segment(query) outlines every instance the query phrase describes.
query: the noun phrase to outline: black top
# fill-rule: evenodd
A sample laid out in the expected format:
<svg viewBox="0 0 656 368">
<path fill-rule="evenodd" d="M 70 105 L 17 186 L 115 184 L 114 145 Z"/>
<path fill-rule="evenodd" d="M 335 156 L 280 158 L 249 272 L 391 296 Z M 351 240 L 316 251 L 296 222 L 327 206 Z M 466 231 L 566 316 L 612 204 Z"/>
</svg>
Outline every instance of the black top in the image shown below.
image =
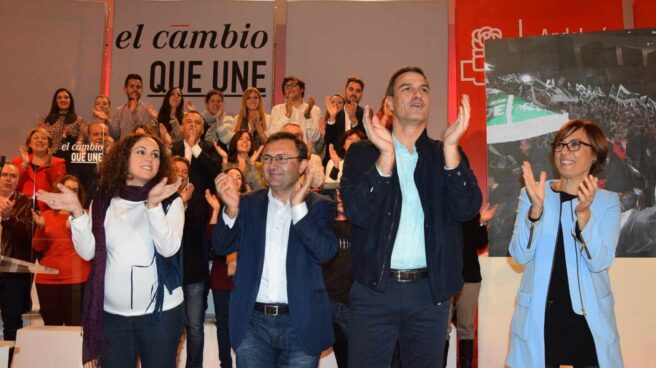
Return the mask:
<svg viewBox="0 0 656 368">
<path fill-rule="evenodd" d="M 551 365 L 598 366 L 593 337 L 584 316 L 574 313 L 571 300 L 567 274 L 562 225 L 559 224 L 557 239 L 545 310 L 545 363 Z M 561 192 L 560 197 L 563 210 L 574 212 L 571 200 L 577 196 Z M 579 290 L 574 290 L 574 295 L 578 295 Z M 585 267 L 581 263 L 578 267 Z"/>
<path fill-rule="evenodd" d="M 463 278 L 466 283 L 479 283 L 482 279 L 480 271 L 480 265 L 478 259 L 478 251 L 486 247 L 488 242 L 487 227 L 480 225 L 480 214 L 477 214 L 475 218 L 462 224 L 463 238 Z"/>
<path fill-rule="evenodd" d="M 348 304 L 348 297 L 353 280 L 350 275 L 351 261 L 351 247 L 349 238 L 352 225 L 348 220 L 334 220 L 332 226 L 338 240 L 339 248 L 335 258 L 322 265 L 324 283 L 330 299 L 339 303 Z"/>
</svg>

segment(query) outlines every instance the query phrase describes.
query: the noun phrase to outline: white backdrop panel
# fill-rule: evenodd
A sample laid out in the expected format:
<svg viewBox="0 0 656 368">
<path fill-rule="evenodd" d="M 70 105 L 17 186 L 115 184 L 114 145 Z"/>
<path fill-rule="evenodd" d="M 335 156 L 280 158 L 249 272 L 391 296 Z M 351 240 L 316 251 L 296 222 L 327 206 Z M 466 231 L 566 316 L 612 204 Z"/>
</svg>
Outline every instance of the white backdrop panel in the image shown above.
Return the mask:
<svg viewBox="0 0 656 368">
<path fill-rule="evenodd" d="M 656 269 L 651 258 L 616 258 L 609 271 L 612 287 L 616 302 L 615 310 L 621 346 L 625 367 L 652 367 L 656 366 L 656 324 L 656 289 L 651 284 L 656 278 Z M 478 338 L 479 367 L 501 368 L 505 366 L 505 360 L 509 346 L 510 324 L 521 277 L 522 268 L 514 263 L 510 257 L 479 257 L 483 279 L 479 301 Z"/>
<path fill-rule="evenodd" d="M 314 95 L 323 112 L 325 108 L 323 101 L 324 96 L 344 92 L 344 84 L 348 76 L 359 76 L 365 83 L 363 102 L 377 109 L 384 94 L 387 81 L 396 68 L 406 65 L 414 65 L 422 67 L 427 75 L 431 88 L 429 133 L 434 139 L 439 136 L 446 125 L 447 107 L 447 56 L 448 20 L 447 1 L 417 2 L 412 1 L 392 2 L 292 1 L 287 4 L 286 74 L 297 75 L 306 82 L 305 96 Z M 278 90 L 282 86 L 273 86 Z"/>
<path fill-rule="evenodd" d="M 201 112 L 205 109 L 204 95 L 215 86 L 226 94 L 226 113 L 237 115 L 243 89 L 252 86 L 257 86 L 264 95 L 265 111 L 270 108 L 272 75 L 273 41 L 273 1 L 218 1 L 200 0 L 178 1 L 116 1 L 114 27 L 111 75 L 111 95 L 114 109 L 127 102 L 123 89 L 125 77 L 130 73 L 140 74 L 143 79 L 142 99 L 159 109 L 166 91 L 171 87 L 180 86 L 186 99 L 190 98 Z"/>
<path fill-rule="evenodd" d="M 43 120 L 49 111 L 53 92 L 62 86 L 73 93 L 77 114 L 90 119 L 94 99 L 99 89 L 104 20 L 104 4 L 100 2 L 86 2 L 67 0 L 36 1 L 32 0 L 2 0 L 0 5 L 0 48 L 3 54 L 0 64 L 3 86 L 0 90 L 0 107 L 4 118 L 0 125 L 0 155 L 5 155 L 9 158 L 18 156 L 18 146 L 23 144 L 28 130 L 35 126 L 37 115 Z"/>
</svg>

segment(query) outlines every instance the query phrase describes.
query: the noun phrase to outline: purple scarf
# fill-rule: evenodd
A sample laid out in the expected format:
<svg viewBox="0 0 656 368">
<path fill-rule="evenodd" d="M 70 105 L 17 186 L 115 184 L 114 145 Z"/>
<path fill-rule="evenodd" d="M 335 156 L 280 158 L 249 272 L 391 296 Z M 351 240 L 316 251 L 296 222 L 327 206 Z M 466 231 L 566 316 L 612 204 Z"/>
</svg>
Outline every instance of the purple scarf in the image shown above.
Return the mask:
<svg viewBox="0 0 656 368">
<path fill-rule="evenodd" d="M 106 352 L 110 343 L 103 333 L 104 289 L 105 280 L 106 260 L 107 255 L 105 229 L 104 225 L 106 212 L 111 202 L 112 198 L 103 191 L 99 190 L 93 200 L 92 215 L 92 231 L 95 238 L 95 254 L 85 288 L 83 303 L 82 319 L 83 329 L 83 364 L 99 359 L 101 351 Z M 122 199 L 135 202 L 146 201 L 149 191 L 157 183 L 151 182 L 142 187 L 124 185 L 120 187 L 118 196 Z"/>
</svg>

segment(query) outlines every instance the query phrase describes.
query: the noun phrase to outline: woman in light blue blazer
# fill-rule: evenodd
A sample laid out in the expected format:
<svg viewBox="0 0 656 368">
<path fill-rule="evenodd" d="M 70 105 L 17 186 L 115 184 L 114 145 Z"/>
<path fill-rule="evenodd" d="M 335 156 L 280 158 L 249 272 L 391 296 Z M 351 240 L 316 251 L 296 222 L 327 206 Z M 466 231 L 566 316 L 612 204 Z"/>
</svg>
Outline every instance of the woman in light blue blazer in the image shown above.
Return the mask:
<svg viewBox="0 0 656 368">
<path fill-rule="evenodd" d="M 591 367 L 623 367 L 614 311 L 614 300 L 607 271 L 614 259 L 620 228 L 620 204 L 617 194 L 599 188 L 596 175 L 603 167 L 607 154 L 607 138 L 599 127 L 588 121 L 570 120 L 558 131 L 554 139 L 552 152 L 559 179 L 547 181 L 545 172 L 540 173 L 539 181 L 535 181 L 530 163 L 524 162 L 522 168 L 525 185 L 520 195 L 518 211 L 509 251 L 513 258 L 525 267 L 512 320 L 511 342 L 507 363 L 510 367 L 557 367 L 561 365 L 572 365 L 576 368 Z"/>
</svg>

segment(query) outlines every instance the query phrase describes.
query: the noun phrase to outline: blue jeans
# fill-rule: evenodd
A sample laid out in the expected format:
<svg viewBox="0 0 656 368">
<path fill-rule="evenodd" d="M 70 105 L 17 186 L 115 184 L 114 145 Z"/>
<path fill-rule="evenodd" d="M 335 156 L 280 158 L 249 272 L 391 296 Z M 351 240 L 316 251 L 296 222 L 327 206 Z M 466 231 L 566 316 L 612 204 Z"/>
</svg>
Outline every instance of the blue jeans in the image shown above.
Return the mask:
<svg viewBox="0 0 656 368">
<path fill-rule="evenodd" d="M 426 367 L 441 368 L 443 360 L 444 336 L 447 326 L 449 306 L 447 301 L 436 304 L 432 302 L 429 282 L 428 278 L 410 282 L 399 282 L 389 278 L 384 291 L 377 291 L 355 281 L 350 291 L 349 358 L 349 367 L 386 367 L 390 365 L 396 344 L 399 343 L 401 363 L 405 367 L 419 368 Z"/>
<path fill-rule="evenodd" d="M 183 309 L 181 305 L 170 310 L 164 311 L 155 319 L 152 314 L 128 317 L 103 312 L 103 332 L 110 342 L 109 349 L 105 352 L 101 352 L 100 361 L 102 368 L 118 368 L 135 367 L 137 357 L 141 357 L 141 368 L 174 368 L 176 364 L 176 358 L 184 322 Z"/>
<path fill-rule="evenodd" d="M 302 348 L 288 314 L 275 316 L 267 315 L 258 311 L 254 311 L 251 318 L 248 329 L 243 340 L 236 351 L 238 368 L 260 368 L 264 367 L 271 368 L 277 367 L 302 368 L 316 368 L 319 361 L 320 355 L 308 355 Z"/>
<path fill-rule="evenodd" d="M 204 331 L 205 311 L 207 307 L 207 296 L 205 283 L 188 284 L 183 286 L 187 334 L 186 338 L 187 352 L 186 368 L 202 368 L 203 364 Z"/>
<path fill-rule="evenodd" d="M 231 346 L 229 336 L 229 329 L 228 325 L 229 315 L 228 311 L 231 291 L 227 290 L 212 290 L 215 310 L 219 359 L 221 368 L 232 368 Z"/>
</svg>

